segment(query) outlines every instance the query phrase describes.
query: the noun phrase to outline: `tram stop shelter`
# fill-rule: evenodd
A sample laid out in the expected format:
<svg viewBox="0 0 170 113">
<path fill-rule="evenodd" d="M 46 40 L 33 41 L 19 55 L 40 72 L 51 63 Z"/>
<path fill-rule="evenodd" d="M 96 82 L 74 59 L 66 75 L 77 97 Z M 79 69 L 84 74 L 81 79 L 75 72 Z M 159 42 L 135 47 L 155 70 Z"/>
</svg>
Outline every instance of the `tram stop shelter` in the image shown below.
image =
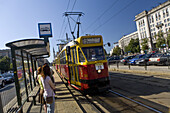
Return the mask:
<svg viewBox="0 0 170 113">
<path fill-rule="evenodd" d="M 20 107 L 27 101 L 29 101 L 29 95 L 37 85 L 36 80 L 36 71 L 38 66 L 37 64 L 37 60 L 40 58 L 46 58 L 50 56 L 50 47 L 48 38 L 43 38 L 45 39 L 29 39 L 19 40 L 7 43 L 6 46 L 11 48 L 11 52 L 13 68 L 14 76 L 16 91 L 17 101 L 18 107 Z"/>
</svg>

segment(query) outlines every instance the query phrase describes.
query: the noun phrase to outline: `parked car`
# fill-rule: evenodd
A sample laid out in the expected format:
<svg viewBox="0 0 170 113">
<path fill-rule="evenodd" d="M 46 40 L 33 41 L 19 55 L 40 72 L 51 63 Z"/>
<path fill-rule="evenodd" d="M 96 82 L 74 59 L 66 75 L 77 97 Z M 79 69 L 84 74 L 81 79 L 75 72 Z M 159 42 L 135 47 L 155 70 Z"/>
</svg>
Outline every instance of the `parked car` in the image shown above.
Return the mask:
<svg viewBox="0 0 170 113">
<path fill-rule="evenodd" d="M 139 54 L 141 55 L 136 55 L 134 58 L 130 59 L 128 63 L 132 65 L 135 65 L 136 64 L 136 60 L 137 60 L 143 57 L 145 54 Z"/>
<path fill-rule="evenodd" d="M 136 64 L 139 65 L 145 65 L 146 62 L 146 65 L 149 65 L 148 60 L 149 62 L 149 58 L 153 56 L 155 54 L 153 53 L 149 54 L 146 54 L 142 57 L 140 59 L 136 60 Z"/>
<path fill-rule="evenodd" d="M 159 53 L 154 55 L 150 58 L 149 59 L 149 63 L 148 61 L 149 65 L 168 65 L 168 62 L 170 62 L 170 55 L 166 53 Z"/>
<path fill-rule="evenodd" d="M 124 58 L 121 60 L 119 61 L 125 65 L 127 64 L 129 60 L 135 57 L 135 55 L 131 55 L 133 56 L 128 56 Z"/>
<path fill-rule="evenodd" d="M 0 86 L 3 87 L 5 86 L 5 79 L 1 74 L 0 76 Z"/>
<path fill-rule="evenodd" d="M 10 83 L 14 82 L 14 77 L 12 73 L 5 73 L 1 76 L 3 76 L 5 80 L 5 83 Z"/>
<path fill-rule="evenodd" d="M 120 57 L 118 56 L 114 56 L 116 57 L 112 57 L 108 58 L 108 63 L 110 64 L 114 64 L 120 61 Z"/>
</svg>

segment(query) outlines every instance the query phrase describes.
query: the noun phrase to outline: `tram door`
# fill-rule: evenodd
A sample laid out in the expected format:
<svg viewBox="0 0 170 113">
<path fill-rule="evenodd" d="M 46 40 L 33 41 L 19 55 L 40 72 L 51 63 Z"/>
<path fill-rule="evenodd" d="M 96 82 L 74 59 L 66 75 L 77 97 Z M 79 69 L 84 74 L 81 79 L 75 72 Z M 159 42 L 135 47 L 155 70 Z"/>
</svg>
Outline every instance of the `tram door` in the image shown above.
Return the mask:
<svg viewBox="0 0 170 113">
<path fill-rule="evenodd" d="M 79 85 L 80 87 L 79 77 L 78 70 L 78 66 L 77 53 L 76 47 L 74 47 L 70 49 L 71 51 L 72 63 L 72 67 L 71 65 L 72 69 L 71 71 L 73 83 L 76 85 Z M 74 78 L 74 79 L 73 80 L 73 78 Z"/>
</svg>

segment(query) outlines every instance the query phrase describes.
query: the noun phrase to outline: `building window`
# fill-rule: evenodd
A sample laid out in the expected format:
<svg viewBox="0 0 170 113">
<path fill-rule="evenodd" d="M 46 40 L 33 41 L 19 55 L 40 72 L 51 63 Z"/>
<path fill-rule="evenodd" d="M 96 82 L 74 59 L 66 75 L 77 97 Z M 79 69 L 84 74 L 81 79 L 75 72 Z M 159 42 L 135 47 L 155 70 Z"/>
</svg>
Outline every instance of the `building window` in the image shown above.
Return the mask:
<svg viewBox="0 0 170 113">
<path fill-rule="evenodd" d="M 154 22 L 154 19 L 152 14 L 152 22 Z"/>
<path fill-rule="evenodd" d="M 168 28 L 166 28 L 166 32 L 168 32 Z"/>
<path fill-rule="evenodd" d="M 165 19 L 165 11 L 163 9 L 163 16 Z"/>
<path fill-rule="evenodd" d="M 165 27 L 167 27 L 167 24 L 165 24 Z"/>
<path fill-rule="evenodd" d="M 170 26 L 170 23 L 168 23 L 168 26 Z"/>
<path fill-rule="evenodd" d="M 167 7 L 166 12 L 167 18 L 169 16 L 169 12 Z"/>
<path fill-rule="evenodd" d="M 166 24 L 166 19 L 164 21 Z"/>
<path fill-rule="evenodd" d="M 158 21 L 158 17 L 156 12 L 155 17 L 156 17 L 156 21 Z"/>
<path fill-rule="evenodd" d="M 161 18 L 160 12 L 159 11 L 158 13 L 159 21 Z"/>
</svg>

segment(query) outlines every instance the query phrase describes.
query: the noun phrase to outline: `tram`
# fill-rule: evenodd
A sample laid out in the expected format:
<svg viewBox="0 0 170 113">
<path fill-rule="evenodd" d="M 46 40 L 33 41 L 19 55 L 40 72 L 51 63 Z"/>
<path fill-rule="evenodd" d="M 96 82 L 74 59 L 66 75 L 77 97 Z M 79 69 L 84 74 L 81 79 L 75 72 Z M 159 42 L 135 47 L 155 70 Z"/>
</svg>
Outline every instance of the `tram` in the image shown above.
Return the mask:
<svg viewBox="0 0 170 113">
<path fill-rule="evenodd" d="M 102 91 L 102 92 L 107 90 L 110 88 L 110 84 L 108 70 L 107 59 L 106 59 L 104 50 L 103 45 L 103 40 L 101 35 L 95 35 L 91 36 L 82 36 L 72 41 L 65 45 L 55 60 L 56 65 L 56 69 L 60 74 L 61 78 L 62 78 L 67 81 L 68 84 L 79 90 L 84 91 L 94 91 L 92 90 Z"/>
</svg>

